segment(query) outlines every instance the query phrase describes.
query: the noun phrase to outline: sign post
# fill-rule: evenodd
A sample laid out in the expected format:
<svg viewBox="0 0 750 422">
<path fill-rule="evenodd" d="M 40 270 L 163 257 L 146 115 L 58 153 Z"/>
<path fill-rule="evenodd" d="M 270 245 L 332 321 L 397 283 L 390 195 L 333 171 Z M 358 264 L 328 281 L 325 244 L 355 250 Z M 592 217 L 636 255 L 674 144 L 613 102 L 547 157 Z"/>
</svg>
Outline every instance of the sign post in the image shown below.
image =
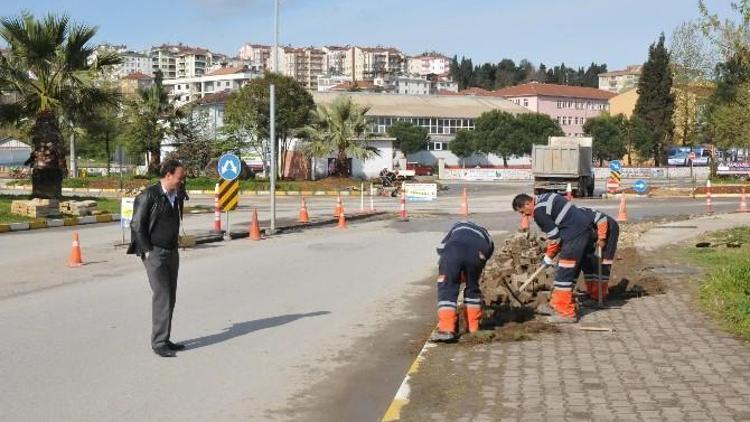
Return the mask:
<svg viewBox="0 0 750 422">
<path fill-rule="evenodd" d="M 134 209 L 134 202 L 135 198 L 131 197 L 121 197 L 120 223 L 122 235 L 122 244 L 125 245 L 125 230 L 129 227 L 133 217 Z"/>
<path fill-rule="evenodd" d="M 610 164 L 610 176 L 607 182 L 607 189 L 608 193 L 614 193 L 618 191 L 620 187 L 621 175 L 621 171 L 622 167 L 620 161 L 614 159 Z"/>
<path fill-rule="evenodd" d="M 636 181 L 633 186 L 633 188 L 637 194 L 643 194 L 647 192 L 648 190 L 648 185 L 646 181 L 641 179 L 641 180 Z"/>
<path fill-rule="evenodd" d="M 231 231 L 230 222 L 230 212 L 238 207 L 239 199 L 239 181 L 236 179 L 240 176 L 242 169 L 241 159 L 234 154 L 228 153 L 223 155 L 218 159 L 217 170 L 222 179 L 219 185 L 219 203 L 220 207 L 226 214 L 226 234 L 230 235 Z"/>
</svg>

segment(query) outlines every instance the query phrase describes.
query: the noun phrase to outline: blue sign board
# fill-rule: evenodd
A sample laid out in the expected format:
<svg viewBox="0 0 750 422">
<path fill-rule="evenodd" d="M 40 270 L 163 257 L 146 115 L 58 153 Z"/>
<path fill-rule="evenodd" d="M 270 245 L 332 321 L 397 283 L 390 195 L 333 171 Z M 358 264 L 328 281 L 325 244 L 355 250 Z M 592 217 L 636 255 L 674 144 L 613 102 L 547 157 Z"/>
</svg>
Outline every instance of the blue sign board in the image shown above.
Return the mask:
<svg viewBox="0 0 750 422">
<path fill-rule="evenodd" d="M 620 161 L 616 160 L 615 160 L 611 162 L 609 167 L 611 171 L 620 172 L 622 167 Z"/>
<path fill-rule="evenodd" d="M 640 194 L 644 193 L 647 191 L 648 187 L 647 182 L 643 180 L 638 180 L 634 183 L 633 187 L 636 192 Z"/>
<path fill-rule="evenodd" d="M 242 166 L 239 157 L 233 154 L 228 153 L 222 155 L 219 159 L 217 167 L 217 170 L 221 178 L 225 180 L 230 181 L 237 179 L 239 177 L 242 170 Z"/>
</svg>

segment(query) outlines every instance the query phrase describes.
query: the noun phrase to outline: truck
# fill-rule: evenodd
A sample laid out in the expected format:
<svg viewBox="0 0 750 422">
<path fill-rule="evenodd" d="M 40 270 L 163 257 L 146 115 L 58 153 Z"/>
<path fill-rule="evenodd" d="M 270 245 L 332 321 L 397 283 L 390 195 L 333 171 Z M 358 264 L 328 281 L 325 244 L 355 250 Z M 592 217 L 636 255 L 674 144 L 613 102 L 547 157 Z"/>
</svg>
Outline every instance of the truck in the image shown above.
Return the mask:
<svg viewBox="0 0 750 422">
<path fill-rule="evenodd" d="M 592 151 L 593 137 L 548 137 L 548 145 L 534 145 L 532 151 L 532 173 L 534 180 L 534 194 L 540 194 L 546 192 L 565 192 L 568 184 L 570 183 L 574 197 L 593 197 L 595 186 Z"/>
</svg>

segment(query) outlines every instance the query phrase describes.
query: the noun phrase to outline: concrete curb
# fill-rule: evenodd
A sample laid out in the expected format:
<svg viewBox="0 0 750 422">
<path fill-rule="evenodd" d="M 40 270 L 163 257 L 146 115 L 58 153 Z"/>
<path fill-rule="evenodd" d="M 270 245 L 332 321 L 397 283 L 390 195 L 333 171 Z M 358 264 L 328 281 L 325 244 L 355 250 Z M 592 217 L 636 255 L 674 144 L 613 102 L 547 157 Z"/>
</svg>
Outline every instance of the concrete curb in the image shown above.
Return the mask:
<svg viewBox="0 0 750 422">
<path fill-rule="evenodd" d="M 401 416 L 400 413 L 403 407 L 409 403 L 410 391 L 410 387 L 409 383 L 412 376 L 419 372 L 420 367 L 426 356 L 426 352 L 437 345 L 428 339 L 409 368 L 400 386 L 381 421 L 384 422 L 390 422 L 399 421 Z"/>
<path fill-rule="evenodd" d="M 338 218 L 326 218 L 306 224 L 300 223 L 296 223 L 284 226 L 277 227 L 275 235 L 283 234 L 294 231 L 303 230 L 309 228 L 323 227 L 338 224 Z M 390 213 L 383 211 L 374 211 L 376 212 L 357 213 L 346 217 L 347 222 L 366 220 L 371 218 L 387 216 Z M 248 231 L 242 231 L 240 232 L 234 231 L 229 233 L 229 235 L 232 240 L 250 237 Z M 263 231 L 265 236 L 271 236 L 264 227 Z"/>
<path fill-rule="evenodd" d="M 348 190 L 336 191 L 277 191 L 276 196 L 353 196 L 359 193 Z M 121 192 L 116 189 L 73 188 L 62 188 L 62 192 L 68 193 L 87 194 L 94 194 L 113 193 L 117 196 L 121 196 Z M 269 196 L 271 191 L 265 190 L 258 190 L 254 191 L 240 190 L 240 196 Z M 207 195 L 212 196 L 215 194 L 214 190 L 187 190 L 188 195 Z M 31 192 L 31 189 L 25 186 L 22 186 L 12 185 L 4 188 L 8 190 L 25 191 Z"/>
<path fill-rule="evenodd" d="M 20 223 L 0 224 L 0 233 L 24 231 L 50 228 L 66 226 L 87 225 L 93 224 L 108 223 L 120 221 L 120 214 L 102 214 L 104 215 L 76 217 L 68 217 L 61 219 L 48 219 L 45 221 L 38 221 L 27 223 Z"/>
</svg>

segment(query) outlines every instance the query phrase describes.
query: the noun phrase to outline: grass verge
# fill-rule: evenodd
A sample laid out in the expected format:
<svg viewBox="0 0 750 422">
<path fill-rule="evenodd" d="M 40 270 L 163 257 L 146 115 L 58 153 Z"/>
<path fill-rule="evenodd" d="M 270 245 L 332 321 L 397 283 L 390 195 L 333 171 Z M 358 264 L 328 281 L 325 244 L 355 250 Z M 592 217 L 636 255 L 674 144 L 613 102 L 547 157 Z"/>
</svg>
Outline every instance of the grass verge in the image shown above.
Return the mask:
<svg viewBox="0 0 750 422">
<path fill-rule="evenodd" d="M 704 309 L 718 320 L 730 332 L 750 341 L 750 227 L 742 227 L 711 234 L 705 239 L 718 246 L 706 248 L 691 248 L 686 251 L 687 257 L 694 263 L 706 269 L 707 274 L 700 287 L 700 302 Z M 739 242 L 743 245 L 738 248 L 727 248 L 724 242 Z"/>
</svg>

